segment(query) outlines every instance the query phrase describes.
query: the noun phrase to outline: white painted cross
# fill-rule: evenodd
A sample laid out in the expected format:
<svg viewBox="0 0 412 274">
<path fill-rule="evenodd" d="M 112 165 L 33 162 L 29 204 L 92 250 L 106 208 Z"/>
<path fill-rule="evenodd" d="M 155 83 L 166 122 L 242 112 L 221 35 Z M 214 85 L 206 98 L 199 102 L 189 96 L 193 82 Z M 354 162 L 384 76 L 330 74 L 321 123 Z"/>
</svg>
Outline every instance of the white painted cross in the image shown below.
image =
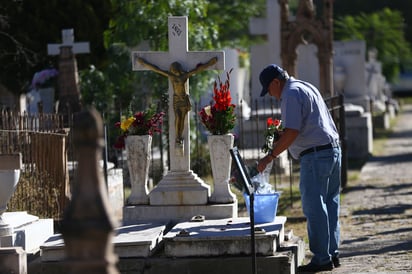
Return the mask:
<svg viewBox="0 0 412 274">
<path fill-rule="evenodd" d="M 188 41 L 187 18 L 185 15 L 180 17 L 168 17 L 168 38 L 169 52 L 154 52 L 136 51 L 132 53 L 133 65 L 133 70 L 137 71 L 146 70 L 153 70 L 165 76 L 171 76 L 167 74 L 169 73 L 173 63 L 178 62 L 182 67 L 185 72 L 190 72 L 201 66 L 205 69 L 224 69 L 224 51 L 188 51 Z M 188 170 L 190 167 L 189 155 L 190 157 L 189 142 L 189 115 L 187 115 L 184 125 L 183 136 L 183 142 L 184 151 L 180 154 L 180 148 L 173 145 L 170 146 L 171 152 L 171 170 Z M 169 136 L 172 145 L 175 141 L 177 136 L 177 130 L 175 127 L 175 115 L 173 107 L 169 107 Z M 169 77 L 169 101 L 171 105 L 174 100 L 173 96 L 175 92 L 174 87 L 175 82 Z M 217 62 L 214 64 L 207 65 L 210 59 L 217 57 Z M 189 94 L 188 79 L 185 83 L 185 90 Z M 142 64 L 138 59 L 143 58 L 147 64 Z M 178 159 L 173 157 L 180 157 Z"/>
<path fill-rule="evenodd" d="M 80 53 L 89 53 L 90 49 L 89 42 L 74 42 L 74 30 L 72 29 L 66 29 L 62 30 L 62 39 L 63 43 L 61 44 L 48 44 L 48 55 L 59 55 L 60 53 L 60 48 L 63 47 L 70 47 L 72 48 L 72 52 L 73 54 Z"/>
<path fill-rule="evenodd" d="M 172 17 L 168 18 L 168 39 L 169 52 L 152 52 L 136 51 L 132 53 L 133 70 L 138 71 L 147 70 L 151 70 L 169 78 L 169 138 L 171 145 L 169 146 L 170 152 L 170 170 L 152 191 L 149 196 L 151 205 L 170 205 L 207 204 L 210 190 L 209 186 L 202 181 L 190 168 L 190 157 L 189 112 L 184 118 L 184 124 L 181 136 L 182 139 L 177 138 L 177 130 L 175 124 L 175 111 L 173 105 L 176 86 L 180 87 L 180 95 L 184 92 L 189 96 L 189 77 L 196 72 L 206 69 L 210 69 L 225 70 L 224 51 L 188 51 L 188 24 L 186 16 Z M 175 146 L 175 141 L 182 141 L 181 146 Z M 181 66 L 176 72 L 176 64 Z M 183 73 L 185 77 L 181 78 Z"/>
</svg>

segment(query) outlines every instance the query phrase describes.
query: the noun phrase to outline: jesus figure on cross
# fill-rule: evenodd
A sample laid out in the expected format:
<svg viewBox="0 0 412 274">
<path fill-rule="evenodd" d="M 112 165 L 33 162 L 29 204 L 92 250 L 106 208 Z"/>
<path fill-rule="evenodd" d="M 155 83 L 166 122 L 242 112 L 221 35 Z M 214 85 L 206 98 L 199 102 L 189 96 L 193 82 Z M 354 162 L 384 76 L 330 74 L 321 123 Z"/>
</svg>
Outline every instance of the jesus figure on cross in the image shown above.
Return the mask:
<svg viewBox="0 0 412 274">
<path fill-rule="evenodd" d="M 182 147 L 184 139 L 183 138 L 184 122 L 187 114 L 191 109 L 191 104 L 189 95 L 187 91 L 186 84 L 188 79 L 193 75 L 198 72 L 202 71 L 211 66 L 217 63 L 217 57 L 214 57 L 204 64 L 200 63 L 196 67 L 189 71 L 185 71 L 181 64 L 178 62 L 173 62 L 170 66 L 170 70 L 164 70 L 140 57 L 137 57 L 137 61 L 141 64 L 147 67 L 155 72 L 160 74 L 169 78 L 172 84 L 173 90 L 174 91 L 173 98 L 173 105 L 175 116 L 175 121 L 176 137 L 175 142 L 177 147 Z"/>
</svg>

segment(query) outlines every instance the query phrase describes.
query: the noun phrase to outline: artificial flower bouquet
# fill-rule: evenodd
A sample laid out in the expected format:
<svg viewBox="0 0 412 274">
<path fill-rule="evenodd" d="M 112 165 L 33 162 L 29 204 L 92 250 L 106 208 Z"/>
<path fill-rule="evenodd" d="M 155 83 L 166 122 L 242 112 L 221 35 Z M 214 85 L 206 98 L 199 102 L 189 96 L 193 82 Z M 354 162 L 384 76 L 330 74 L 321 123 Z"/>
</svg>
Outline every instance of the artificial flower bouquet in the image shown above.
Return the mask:
<svg viewBox="0 0 412 274">
<path fill-rule="evenodd" d="M 120 129 L 120 134 L 114 146 L 115 148 L 122 149 L 125 147 L 125 138 L 130 135 L 152 135 L 157 132 L 157 133 L 161 132 L 161 126 L 163 122 L 163 117 L 165 113 L 161 111 L 157 111 L 155 105 L 151 105 L 147 110 L 143 111 L 138 111 L 133 115 L 129 117 L 124 117 L 121 121 L 116 123 L 115 126 Z"/>
<path fill-rule="evenodd" d="M 56 79 L 58 75 L 58 71 L 53 68 L 49 68 L 51 69 L 45 69 L 35 73 L 32 80 L 31 86 L 35 89 L 44 88 L 53 86 Z"/>
<path fill-rule="evenodd" d="M 223 135 L 228 133 L 234 128 L 236 120 L 235 109 L 235 105 L 231 103 L 230 82 L 230 74 L 232 70 L 227 73 L 227 79 L 223 84 L 219 78 L 219 82 L 214 81 L 213 95 L 213 99 L 210 105 L 203 107 L 199 113 L 202 124 L 206 127 L 209 132 L 214 135 Z"/>
<path fill-rule="evenodd" d="M 278 141 L 280 134 L 283 129 L 282 121 L 278 119 L 272 119 L 270 116 L 267 120 L 267 127 L 264 133 L 265 140 L 265 144 L 262 147 L 262 152 L 267 153 L 273 150 L 273 143 Z"/>
</svg>

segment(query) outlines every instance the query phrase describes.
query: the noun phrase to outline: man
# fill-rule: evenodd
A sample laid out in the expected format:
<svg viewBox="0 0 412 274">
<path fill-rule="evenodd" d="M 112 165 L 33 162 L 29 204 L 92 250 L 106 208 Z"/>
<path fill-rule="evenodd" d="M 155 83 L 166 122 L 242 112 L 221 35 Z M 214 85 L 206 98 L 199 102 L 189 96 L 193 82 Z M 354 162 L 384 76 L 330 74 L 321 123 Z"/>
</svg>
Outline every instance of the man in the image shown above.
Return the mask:
<svg viewBox="0 0 412 274">
<path fill-rule="evenodd" d="M 341 152 L 339 144 L 339 135 L 326 105 L 319 91 L 313 85 L 288 76 L 287 72 L 277 65 L 273 64 L 266 67 L 260 74 L 260 81 L 263 88 L 261 96 L 268 94 L 280 101 L 281 109 L 281 117 L 284 129 L 279 139 L 270 153 L 258 162 L 258 171 L 262 172 L 268 164 L 282 152 L 288 149 L 293 158 L 300 160 L 300 188 L 303 212 L 307 220 L 307 228 L 309 240 L 309 247 L 313 255 L 310 263 L 299 267 L 300 272 L 313 272 L 330 270 L 340 265 L 338 248 L 340 239 L 340 230 L 339 223 Z"/>
</svg>

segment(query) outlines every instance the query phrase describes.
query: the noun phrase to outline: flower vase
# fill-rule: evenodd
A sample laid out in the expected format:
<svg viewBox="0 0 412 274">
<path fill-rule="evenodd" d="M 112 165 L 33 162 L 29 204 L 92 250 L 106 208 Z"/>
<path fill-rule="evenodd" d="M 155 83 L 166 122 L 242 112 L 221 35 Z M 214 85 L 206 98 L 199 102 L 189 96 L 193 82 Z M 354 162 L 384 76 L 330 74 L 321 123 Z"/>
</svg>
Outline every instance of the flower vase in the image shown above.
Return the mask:
<svg viewBox="0 0 412 274">
<path fill-rule="evenodd" d="M 234 140 L 234 136 L 231 134 L 226 134 L 224 135 L 212 135 L 208 136 L 208 142 L 210 153 L 211 162 L 213 178 L 214 185 L 213 186 L 213 192 L 209 199 L 210 202 L 215 203 L 232 203 L 236 201 L 236 197 L 231 191 L 229 183 L 230 177 L 231 167 L 232 161 L 230 153 L 230 149 L 233 148 Z"/>
<path fill-rule="evenodd" d="M 148 195 L 149 191 L 148 186 L 148 177 L 149 169 L 151 158 L 151 151 L 152 135 L 131 135 L 126 137 L 125 141 L 125 145 L 127 154 L 127 162 L 129 171 L 131 186 L 131 194 L 127 200 L 127 204 L 132 205 L 145 204 L 149 204 L 149 199 Z"/>
</svg>

